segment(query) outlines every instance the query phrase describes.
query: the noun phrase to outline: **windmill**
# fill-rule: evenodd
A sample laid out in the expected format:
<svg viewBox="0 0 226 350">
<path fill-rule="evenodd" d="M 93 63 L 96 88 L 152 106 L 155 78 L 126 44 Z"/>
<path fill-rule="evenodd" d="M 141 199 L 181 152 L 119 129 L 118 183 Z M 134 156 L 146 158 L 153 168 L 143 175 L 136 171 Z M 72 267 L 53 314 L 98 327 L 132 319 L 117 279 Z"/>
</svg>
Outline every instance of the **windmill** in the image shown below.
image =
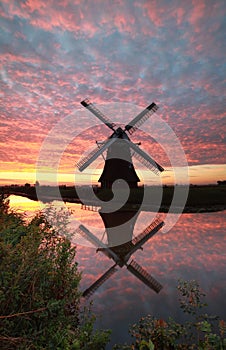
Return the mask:
<svg viewBox="0 0 226 350">
<path fill-rule="evenodd" d="M 78 169 L 82 172 L 85 169 L 107 149 L 107 154 L 103 171 L 98 181 L 101 183 L 101 188 L 111 188 L 114 181 L 120 183 L 120 179 L 126 181 L 130 188 L 137 188 L 137 184 L 140 180 L 136 173 L 132 160 L 132 157 L 136 158 L 144 165 L 155 173 L 158 174 L 164 170 L 162 166 L 160 165 L 146 153 L 139 148 L 137 144 L 133 143 L 128 136 L 132 135 L 153 113 L 157 111 L 158 107 L 155 103 L 151 104 L 127 124 L 123 129 L 120 127 L 116 128 L 116 124 L 112 123 L 102 112 L 87 99 L 85 99 L 80 103 L 91 112 L 108 127 L 114 132 L 111 135 L 88 155 L 80 160 L 77 164 Z"/>
<path fill-rule="evenodd" d="M 126 265 L 128 271 L 134 275 L 146 285 L 157 293 L 162 289 L 162 285 L 152 276 L 134 260 L 129 261 L 131 255 L 135 253 L 138 249 L 142 249 L 142 246 L 162 228 L 165 223 L 159 219 L 157 219 L 148 226 L 137 236 L 130 241 L 120 245 L 112 247 L 108 246 L 101 241 L 91 232 L 83 225 L 80 225 L 77 230 L 77 234 L 80 234 L 97 247 L 97 251 L 101 252 L 114 261 L 114 265 L 112 266 L 103 274 L 88 288 L 83 292 L 83 297 L 88 298 L 107 280 L 117 271 L 117 265 L 121 268 Z"/>
</svg>

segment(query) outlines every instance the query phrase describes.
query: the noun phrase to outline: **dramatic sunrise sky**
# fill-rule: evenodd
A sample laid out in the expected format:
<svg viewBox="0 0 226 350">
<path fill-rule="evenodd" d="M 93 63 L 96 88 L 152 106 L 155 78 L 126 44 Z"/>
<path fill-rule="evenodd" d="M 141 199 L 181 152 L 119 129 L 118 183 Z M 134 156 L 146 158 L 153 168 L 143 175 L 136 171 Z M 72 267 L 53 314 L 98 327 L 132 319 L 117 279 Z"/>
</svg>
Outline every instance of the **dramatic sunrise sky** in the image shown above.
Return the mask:
<svg viewBox="0 0 226 350">
<path fill-rule="evenodd" d="M 192 183 L 212 183 L 225 179 L 226 166 L 225 156 L 226 152 L 225 141 L 226 122 L 225 115 L 225 22 L 226 6 L 224 0 L 159 0 L 106 0 L 84 1 L 52 0 L 1 0 L 0 5 L 1 16 L 0 23 L 1 123 L 0 184 L 35 182 L 36 176 L 36 163 L 42 143 L 47 135 L 59 122 L 81 108 L 80 101 L 87 97 L 100 106 L 109 102 L 131 103 L 144 108 L 153 101 L 159 105 L 158 115 L 169 124 L 181 142 L 189 164 Z M 61 175 L 60 181 L 66 183 L 73 182 L 75 163 L 86 149 L 92 147 L 98 138 L 91 127 L 84 137 L 69 145 L 63 154 L 59 171 Z M 75 127 L 86 129 L 91 125 L 86 118 L 84 122 L 77 112 L 74 119 Z M 169 163 L 161 152 L 154 157 L 170 173 Z M 144 142 L 140 133 L 137 140 L 142 142 L 144 151 L 151 147 L 148 138 Z M 109 136 L 109 130 L 104 126 L 105 137 Z M 95 123 L 95 118 L 90 114 L 90 122 Z M 57 139 L 60 144 L 63 131 Z M 133 118 L 126 118 L 125 123 Z"/>
</svg>

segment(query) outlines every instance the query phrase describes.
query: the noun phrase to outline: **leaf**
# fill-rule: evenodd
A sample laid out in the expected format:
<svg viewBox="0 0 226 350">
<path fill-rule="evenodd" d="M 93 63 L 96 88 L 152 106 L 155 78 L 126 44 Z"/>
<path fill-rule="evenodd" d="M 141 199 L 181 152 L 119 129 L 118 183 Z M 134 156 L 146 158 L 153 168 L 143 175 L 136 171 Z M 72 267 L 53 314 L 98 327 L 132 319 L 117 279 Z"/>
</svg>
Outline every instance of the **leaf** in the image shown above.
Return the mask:
<svg viewBox="0 0 226 350">
<path fill-rule="evenodd" d="M 200 322 L 199 327 L 200 325 L 200 330 L 204 332 L 210 333 L 211 331 L 211 324 L 206 321 L 202 321 L 204 322 Z"/>
<path fill-rule="evenodd" d="M 144 340 L 142 340 L 139 347 L 139 350 L 144 350 L 142 349 L 146 350 L 144 349 L 147 348 L 150 350 L 154 350 L 155 347 L 152 341 L 150 340 L 148 341 L 150 342 L 148 342 Z"/>
</svg>

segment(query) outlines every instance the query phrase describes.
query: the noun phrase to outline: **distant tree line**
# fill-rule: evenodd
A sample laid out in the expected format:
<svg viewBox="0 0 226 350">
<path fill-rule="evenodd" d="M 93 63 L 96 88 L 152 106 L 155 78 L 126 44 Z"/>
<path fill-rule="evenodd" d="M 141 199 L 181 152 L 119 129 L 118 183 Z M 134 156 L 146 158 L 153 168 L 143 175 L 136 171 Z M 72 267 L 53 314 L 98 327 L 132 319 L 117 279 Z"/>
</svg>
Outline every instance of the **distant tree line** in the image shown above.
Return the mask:
<svg viewBox="0 0 226 350">
<path fill-rule="evenodd" d="M 217 184 L 220 185 L 226 185 L 226 180 L 221 180 L 223 181 L 217 181 Z"/>
</svg>

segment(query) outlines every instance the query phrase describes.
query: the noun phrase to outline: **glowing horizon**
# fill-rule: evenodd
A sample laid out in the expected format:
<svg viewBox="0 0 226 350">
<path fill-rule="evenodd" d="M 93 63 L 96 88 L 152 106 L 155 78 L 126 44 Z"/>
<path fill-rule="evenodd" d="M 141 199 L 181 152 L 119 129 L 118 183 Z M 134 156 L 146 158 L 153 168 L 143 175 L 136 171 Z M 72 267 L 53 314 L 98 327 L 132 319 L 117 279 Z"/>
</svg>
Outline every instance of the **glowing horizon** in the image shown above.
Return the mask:
<svg viewBox="0 0 226 350">
<path fill-rule="evenodd" d="M 214 165 L 207 164 L 203 165 L 197 165 L 188 167 L 189 175 L 189 184 L 198 184 L 202 185 L 209 184 L 217 184 L 217 181 L 225 180 L 226 169 L 226 165 L 222 165 L 216 164 Z M 0 172 L 0 186 L 8 185 L 12 185 L 16 184 L 21 185 L 26 183 L 35 184 L 36 180 L 36 172 Z M 82 179 L 83 174 L 81 174 L 81 180 L 76 182 L 74 173 L 69 174 L 59 173 L 57 177 L 59 186 L 60 185 L 86 185 L 90 183 L 85 178 Z M 140 185 L 144 184 L 147 185 L 156 185 L 160 183 L 160 178 L 157 179 L 156 175 L 147 170 L 141 169 L 143 170 L 136 169 L 136 170 L 141 179 L 140 173 L 142 175 L 143 181 L 140 181 Z M 173 170 L 167 167 L 160 177 L 163 185 L 171 185 L 178 184 L 174 182 L 173 176 L 171 174 Z M 46 180 L 40 182 L 40 185 L 49 185 L 56 184 L 55 179 L 51 181 L 51 174 L 46 173 Z M 93 177 L 93 185 L 98 184 L 98 179 L 100 176 L 103 169 L 97 169 L 96 173 Z M 180 170 L 182 175 L 185 170 L 183 167 Z M 180 184 L 183 184 L 183 180 L 182 182 Z M 201 172 L 201 176 L 199 175 Z"/>
</svg>

